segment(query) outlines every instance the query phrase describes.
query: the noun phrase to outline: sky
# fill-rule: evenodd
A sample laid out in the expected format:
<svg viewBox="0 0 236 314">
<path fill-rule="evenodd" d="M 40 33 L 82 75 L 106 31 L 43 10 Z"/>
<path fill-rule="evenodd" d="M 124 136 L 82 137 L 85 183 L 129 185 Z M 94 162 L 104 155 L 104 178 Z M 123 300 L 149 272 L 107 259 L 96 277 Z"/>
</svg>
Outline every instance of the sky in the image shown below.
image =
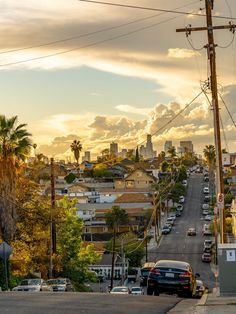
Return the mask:
<svg viewBox="0 0 236 314">
<path fill-rule="evenodd" d="M 205 18 L 192 15 L 191 13 L 204 13 L 204 1 L 196 0 L 110 0 L 106 2 L 188 12 L 187 15 L 104 5 L 74 0 L 40 0 L 9 0 L 0 2 L 0 113 L 9 117 L 17 114 L 19 123 L 27 123 L 27 128 L 32 134 L 34 143 L 37 143 L 37 151 L 52 156 L 70 156 L 70 143 L 75 139 L 81 140 L 83 151 L 90 150 L 93 156 L 97 155 L 113 141 L 118 142 L 120 148 L 133 148 L 144 143 L 147 134 L 151 134 L 155 150 L 162 151 L 166 140 L 172 140 L 174 145 L 179 146 L 180 140 L 192 140 L 197 153 L 202 153 L 204 146 L 214 142 L 214 133 L 211 107 L 205 95 L 201 95 L 175 120 L 159 132 L 158 131 L 199 94 L 204 83 L 210 75 L 205 46 L 207 42 L 206 32 L 194 32 L 186 38 L 185 33 L 176 33 L 176 28 L 183 28 L 190 24 L 194 26 L 205 26 Z M 236 107 L 234 103 L 236 96 L 236 45 L 233 34 L 228 30 L 215 31 L 215 41 L 218 45 L 217 50 L 217 74 L 219 93 L 236 121 Z M 232 152 L 236 151 L 235 128 L 220 97 L 220 111 L 222 123 L 222 147 L 228 148 Z M 213 14 L 217 16 L 236 17 L 236 0 L 216 0 Z M 228 24 L 230 19 L 213 18 L 214 25 Z"/>
</svg>

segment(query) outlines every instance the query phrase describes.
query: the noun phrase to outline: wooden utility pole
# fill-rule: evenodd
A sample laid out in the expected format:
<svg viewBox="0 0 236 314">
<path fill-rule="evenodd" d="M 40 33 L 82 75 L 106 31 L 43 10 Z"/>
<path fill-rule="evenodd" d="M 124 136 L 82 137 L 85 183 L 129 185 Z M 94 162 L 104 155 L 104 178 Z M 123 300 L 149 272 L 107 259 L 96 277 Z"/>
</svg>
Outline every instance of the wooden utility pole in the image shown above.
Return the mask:
<svg viewBox="0 0 236 314">
<path fill-rule="evenodd" d="M 177 29 L 176 32 L 186 32 L 186 36 L 190 35 L 192 31 L 207 31 L 208 39 L 208 43 L 205 47 L 207 50 L 210 69 L 211 74 L 210 81 L 212 97 L 212 103 L 214 123 L 214 131 L 216 154 L 216 187 L 217 195 L 223 195 L 224 193 L 223 173 L 222 166 L 221 136 L 220 133 L 220 117 L 219 112 L 218 93 L 217 86 L 216 63 L 216 56 L 215 47 L 217 46 L 214 42 L 214 30 L 227 29 L 234 32 L 236 25 L 229 23 L 229 25 L 217 26 L 213 26 L 212 19 L 212 12 L 214 4 L 214 0 L 205 0 L 206 18 L 207 27 L 198 27 L 192 28 L 191 25 L 188 26 L 184 29 Z M 226 230 L 225 215 L 224 210 L 224 206 L 218 207 L 220 219 L 220 227 L 221 243 L 227 243 Z"/>
<path fill-rule="evenodd" d="M 54 164 L 54 159 L 52 158 L 50 159 L 51 173 L 51 203 L 50 222 L 50 276 L 52 279 L 54 271 L 53 270 L 53 265 L 52 258 L 53 254 L 56 254 L 56 226 L 54 217 L 55 203 L 55 183 Z"/>
<path fill-rule="evenodd" d="M 116 237 L 116 223 L 113 228 L 113 233 L 112 248 L 112 263 L 110 283 L 110 290 L 112 290 L 113 286 L 114 269 L 115 267 L 115 255 L 116 251 L 115 253 Z"/>
</svg>

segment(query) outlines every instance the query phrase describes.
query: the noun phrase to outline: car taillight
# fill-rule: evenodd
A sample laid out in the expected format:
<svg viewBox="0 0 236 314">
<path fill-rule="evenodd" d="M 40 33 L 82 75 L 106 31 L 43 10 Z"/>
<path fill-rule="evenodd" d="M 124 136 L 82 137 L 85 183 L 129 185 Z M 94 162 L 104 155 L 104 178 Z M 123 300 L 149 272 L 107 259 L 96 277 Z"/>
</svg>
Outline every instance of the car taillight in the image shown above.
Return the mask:
<svg viewBox="0 0 236 314">
<path fill-rule="evenodd" d="M 158 269 L 153 268 L 149 271 L 151 272 L 149 273 L 158 274 L 159 276 L 160 272 Z"/>
<path fill-rule="evenodd" d="M 184 278 L 188 277 L 192 277 L 191 276 L 189 272 L 186 272 L 182 273 L 178 276 Z"/>
</svg>

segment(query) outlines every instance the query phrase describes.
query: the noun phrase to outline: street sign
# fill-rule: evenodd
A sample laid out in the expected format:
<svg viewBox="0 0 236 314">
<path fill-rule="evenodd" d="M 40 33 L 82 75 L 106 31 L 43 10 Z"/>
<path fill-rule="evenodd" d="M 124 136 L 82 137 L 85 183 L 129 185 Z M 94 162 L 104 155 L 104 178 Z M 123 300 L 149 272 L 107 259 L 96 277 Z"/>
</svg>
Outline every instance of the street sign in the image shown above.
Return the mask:
<svg viewBox="0 0 236 314">
<path fill-rule="evenodd" d="M 223 209 L 224 207 L 224 194 L 222 193 L 218 193 L 217 198 L 217 205 L 219 209 Z"/>
<path fill-rule="evenodd" d="M 8 259 L 12 253 L 13 252 L 13 248 L 5 242 L 4 242 L 0 244 L 0 258 L 4 259 Z"/>
</svg>

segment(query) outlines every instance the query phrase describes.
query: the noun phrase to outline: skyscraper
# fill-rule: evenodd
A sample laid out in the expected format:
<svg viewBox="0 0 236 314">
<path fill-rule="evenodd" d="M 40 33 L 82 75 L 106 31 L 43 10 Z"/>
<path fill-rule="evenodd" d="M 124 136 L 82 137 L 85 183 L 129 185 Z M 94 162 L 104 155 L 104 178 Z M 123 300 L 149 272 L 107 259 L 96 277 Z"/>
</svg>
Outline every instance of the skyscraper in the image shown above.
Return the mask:
<svg viewBox="0 0 236 314">
<path fill-rule="evenodd" d="M 91 156 L 90 151 L 85 151 L 84 154 L 83 158 L 82 156 L 82 161 L 85 161 L 90 162 L 91 158 Z"/>
<path fill-rule="evenodd" d="M 172 143 L 172 141 L 166 141 L 164 145 L 164 149 L 165 153 L 167 153 L 170 147 L 171 148 L 173 146 Z"/>
<path fill-rule="evenodd" d="M 193 146 L 192 141 L 180 141 L 180 147 L 182 147 L 185 153 L 186 152 L 193 152 L 194 150 L 193 151 Z"/>
<path fill-rule="evenodd" d="M 115 154 L 113 155 L 118 156 L 118 144 L 114 142 L 110 143 L 110 154 Z"/>
<path fill-rule="evenodd" d="M 155 152 L 153 151 L 152 136 L 151 134 L 147 134 L 146 150 L 146 156 L 147 158 L 151 158 L 155 157 Z"/>
</svg>

